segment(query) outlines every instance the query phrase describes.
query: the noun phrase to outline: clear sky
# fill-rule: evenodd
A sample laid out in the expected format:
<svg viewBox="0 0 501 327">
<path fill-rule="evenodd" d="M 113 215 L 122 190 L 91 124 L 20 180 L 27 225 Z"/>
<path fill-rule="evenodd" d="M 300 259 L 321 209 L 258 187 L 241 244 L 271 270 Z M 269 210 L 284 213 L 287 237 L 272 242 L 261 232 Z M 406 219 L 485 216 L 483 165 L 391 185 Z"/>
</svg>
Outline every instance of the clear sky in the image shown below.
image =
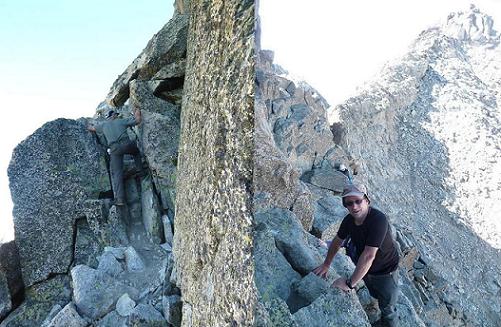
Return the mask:
<svg viewBox="0 0 501 327">
<path fill-rule="evenodd" d="M 483 12 L 493 17 L 495 29 L 499 32 L 501 28 L 501 0 L 379 0 L 339 1 L 317 0 L 300 1 L 294 0 L 260 0 L 260 14 L 262 21 L 262 48 L 275 50 L 275 61 L 297 77 L 306 81 L 320 92 L 332 106 L 339 104 L 356 92 L 356 88 L 379 72 L 386 61 L 393 59 L 405 53 L 407 48 L 422 30 L 446 19 L 449 13 L 468 10 L 471 2 Z"/>
<path fill-rule="evenodd" d="M 83 1 L 61 0 L 0 0 L 0 107 L 2 119 L 0 146 L 0 240 L 12 239 L 12 204 L 8 187 L 7 169 L 14 147 L 46 122 L 61 117 L 70 118 L 91 117 L 99 103 L 103 101 L 110 87 L 115 80 L 144 48 L 153 35 L 173 16 L 173 0 L 153 0 L 135 1 L 127 0 Z"/>
</svg>

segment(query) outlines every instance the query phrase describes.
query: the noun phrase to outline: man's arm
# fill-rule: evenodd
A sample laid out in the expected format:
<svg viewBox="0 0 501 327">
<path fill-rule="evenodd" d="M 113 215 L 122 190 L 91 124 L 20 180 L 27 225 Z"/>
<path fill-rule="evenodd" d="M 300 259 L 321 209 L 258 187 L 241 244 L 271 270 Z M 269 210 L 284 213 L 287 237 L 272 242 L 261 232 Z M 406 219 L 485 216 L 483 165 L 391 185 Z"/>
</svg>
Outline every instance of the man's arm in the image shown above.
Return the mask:
<svg viewBox="0 0 501 327">
<path fill-rule="evenodd" d="M 141 112 L 139 108 L 136 108 L 134 111 L 134 116 L 136 125 L 140 124 L 142 120 Z"/>
<path fill-rule="evenodd" d="M 335 256 L 339 250 L 343 241 L 340 237 L 336 235 L 328 250 L 328 252 L 323 264 L 314 269 L 313 272 L 314 273 L 319 276 L 323 278 L 327 277 L 326 276 L 332 261 Z"/>
<path fill-rule="evenodd" d="M 351 277 L 351 285 L 353 286 L 363 278 L 367 273 L 372 265 L 377 253 L 378 247 L 366 246 L 365 247 L 358 261 L 355 269 Z"/>
<path fill-rule="evenodd" d="M 91 125 L 87 126 L 87 130 L 91 132 L 96 132 L 96 128 L 93 126 L 89 126 Z"/>
<path fill-rule="evenodd" d="M 365 246 L 365 247 L 358 261 L 355 269 L 350 279 L 350 283 L 353 288 L 365 275 L 366 275 L 370 268 L 375 258 L 378 249 L 377 247 Z M 345 291 L 349 291 L 350 289 L 346 283 L 347 281 L 343 276 L 333 282 L 333 286 L 337 287 Z"/>
</svg>

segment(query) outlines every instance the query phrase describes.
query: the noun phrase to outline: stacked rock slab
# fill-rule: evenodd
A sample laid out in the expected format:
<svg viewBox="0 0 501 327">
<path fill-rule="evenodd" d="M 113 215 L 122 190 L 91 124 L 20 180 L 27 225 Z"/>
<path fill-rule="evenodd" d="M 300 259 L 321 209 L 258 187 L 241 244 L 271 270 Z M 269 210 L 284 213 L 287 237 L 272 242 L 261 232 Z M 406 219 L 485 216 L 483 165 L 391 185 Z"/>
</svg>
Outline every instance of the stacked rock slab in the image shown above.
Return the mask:
<svg viewBox="0 0 501 327">
<path fill-rule="evenodd" d="M 183 104 L 182 108 L 177 187 L 174 251 L 178 285 L 181 289 L 183 300 L 183 326 L 223 326 L 227 325 L 244 326 L 252 325 L 255 296 L 253 281 L 253 265 L 251 257 L 252 238 L 251 193 L 252 177 L 254 109 L 254 1 L 235 1 L 213 2 L 205 0 L 191 1 L 191 10 Z"/>
</svg>

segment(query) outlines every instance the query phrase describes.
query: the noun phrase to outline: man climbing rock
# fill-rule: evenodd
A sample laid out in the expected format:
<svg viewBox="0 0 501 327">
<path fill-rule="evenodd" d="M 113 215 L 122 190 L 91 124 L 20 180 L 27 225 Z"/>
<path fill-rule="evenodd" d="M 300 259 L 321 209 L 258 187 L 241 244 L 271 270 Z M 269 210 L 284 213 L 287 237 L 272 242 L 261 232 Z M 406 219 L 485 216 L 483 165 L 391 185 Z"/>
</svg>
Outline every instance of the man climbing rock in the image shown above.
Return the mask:
<svg viewBox="0 0 501 327">
<path fill-rule="evenodd" d="M 127 128 L 141 123 L 141 112 L 139 108 L 134 109 L 134 117 L 123 119 L 118 118 L 118 113 L 111 109 L 107 114 L 107 121 L 94 127 L 89 125 L 88 130 L 92 132 L 98 132 L 103 134 L 107 142 L 110 156 L 110 166 L 113 191 L 116 205 L 121 206 L 125 205 L 125 192 L 123 178 L 123 158 L 125 154 L 133 155 L 137 172 L 141 172 L 142 166 L 141 159 L 137 145 L 128 137 Z"/>
<path fill-rule="evenodd" d="M 391 233 L 389 223 L 384 213 L 370 206 L 370 200 L 364 185 L 357 183 L 349 183 L 344 188 L 342 195 L 343 205 L 348 209 L 349 214 L 345 216 L 334 239 L 329 247 L 328 252 L 323 264 L 312 271 L 319 276 L 325 278 L 331 263 L 341 246 L 345 246 L 347 253 L 356 266 L 352 275 L 348 278 L 340 277 L 333 282 L 333 286 L 347 292 L 353 289 L 358 282 L 363 279 L 372 297 L 377 298 L 383 322 L 390 326 L 397 326 L 397 314 L 395 306 L 398 296 L 398 273 L 399 255 Z"/>
</svg>

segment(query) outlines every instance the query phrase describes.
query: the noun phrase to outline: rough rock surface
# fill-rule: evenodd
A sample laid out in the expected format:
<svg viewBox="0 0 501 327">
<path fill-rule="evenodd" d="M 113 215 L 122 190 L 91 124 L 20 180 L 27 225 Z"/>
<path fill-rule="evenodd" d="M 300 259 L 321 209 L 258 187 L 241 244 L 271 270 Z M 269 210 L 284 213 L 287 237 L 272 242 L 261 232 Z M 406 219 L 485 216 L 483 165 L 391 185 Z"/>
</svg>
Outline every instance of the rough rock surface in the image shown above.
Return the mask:
<svg viewBox="0 0 501 327">
<path fill-rule="evenodd" d="M 136 303 L 131 299 L 127 293 L 126 293 L 119 298 L 116 304 L 116 311 L 120 316 L 125 317 L 129 316 L 133 310 L 136 305 Z"/>
<path fill-rule="evenodd" d="M 139 294 L 138 290 L 123 284 L 104 273 L 83 265 L 75 266 L 71 271 L 71 275 L 73 283 L 73 297 L 75 304 L 79 311 L 89 318 L 96 319 L 102 317 L 112 310 L 113 306 L 121 295 L 125 293 L 131 294 L 132 298 L 137 298 Z"/>
<path fill-rule="evenodd" d="M 66 273 L 73 258 L 73 250 L 72 245 L 75 219 L 81 215 L 82 204 L 87 198 L 99 196 L 100 191 L 110 189 L 106 169 L 101 150 L 82 122 L 64 119 L 48 122 L 15 148 L 8 171 L 14 208 L 15 239 L 18 245 L 24 283 L 28 286 L 45 279 L 52 273 Z"/>
<path fill-rule="evenodd" d="M 175 229 L 173 252 L 175 256 L 177 280 L 182 292 L 183 302 L 183 326 L 251 325 L 255 298 L 253 280 L 253 263 L 251 257 L 252 238 L 251 191 L 252 179 L 254 108 L 254 1 L 235 1 L 214 2 L 200 0 L 191 2 L 191 12 L 183 103 L 182 107 L 177 186 Z"/>
<path fill-rule="evenodd" d="M 188 24 L 188 16 L 179 14 L 174 16 L 149 42 L 143 51 L 124 72 L 118 78 L 114 83 L 106 99 L 108 103 L 114 106 L 119 106 L 123 105 L 129 96 L 129 83 L 133 80 L 137 79 L 142 80 L 149 79 L 154 76 L 157 72 L 167 64 L 171 63 L 177 59 L 181 59 L 185 55 L 186 49 L 186 40 Z"/>
<path fill-rule="evenodd" d="M 423 301 L 424 312 L 419 315 L 429 323 L 436 320 L 440 325 L 455 324 L 498 326 L 501 313 L 501 267 L 492 262 L 501 262 L 501 226 L 499 218 L 501 187 L 498 176 L 501 171 L 499 126 L 501 119 L 499 111 L 501 76 L 501 61 L 500 34 L 493 29 L 492 19 L 473 7 L 464 12 L 451 14 L 445 23 L 422 32 L 406 54 L 385 67 L 377 79 L 369 83 L 359 94 L 337 107 L 346 133 L 341 145 L 353 156 L 359 156 L 362 172 L 366 177 L 375 203 L 386 209 L 393 222 L 405 235 L 406 252 L 415 257 L 412 250 L 417 251 L 420 262 L 407 270 L 414 276 L 416 286 Z M 447 316 L 454 321 L 444 322 Z"/>
<path fill-rule="evenodd" d="M 152 305 L 146 304 L 138 304 L 132 311 L 128 318 L 128 325 L 136 327 L 166 327 L 168 326 L 167 322 L 161 314 L 160 312 L 155 309 Z"/>
<path fill-rule="evenodd" d="M 87 321 L 82 318 L 78 313 L 73 303 L 70 303 L 67 305 L 58 312 L 48 325 L 47 327 L 65 327 L 69 326 L 76 327 L 84 327 L 88 325 Z"/>
<path fill-rule="evenodd" d="M 55 305 L 64 306 L 71 300 L 71 291 L 69 277 L 60 275 L 27 288 L 25 291 L 25 299 L 21 305 L 12 312 L 9 315 L 0 325 L 0 327 L 25 327 L 40 326 L 44 319 Z"/>
</svg>

